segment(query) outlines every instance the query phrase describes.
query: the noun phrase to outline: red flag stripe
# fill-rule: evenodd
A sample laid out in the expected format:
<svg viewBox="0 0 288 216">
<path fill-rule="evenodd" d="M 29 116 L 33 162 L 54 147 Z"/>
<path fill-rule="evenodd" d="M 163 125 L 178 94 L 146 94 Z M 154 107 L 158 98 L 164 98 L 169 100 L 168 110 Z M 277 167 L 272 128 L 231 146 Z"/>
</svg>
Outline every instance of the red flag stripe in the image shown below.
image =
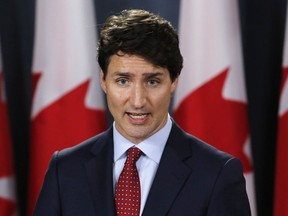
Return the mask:
<svg viewBox="0 0 288 216">
<path fill-rule="evenodd" d="M 4 80 L 2 71 L 0 71 L 0 216 L 11 216 L 15 214 L 16 210 L 16 206 L 14 177 L 13 161 L 12 152 L 12 145 L 10 137 L 8 115 L 6 102 L 4 99 Z"/>
<path fill-rule="evenodd" d="M 288 93 L 288 69 L 286 66 L 283 70 L 282 88 L 280 100 L 280 106 L 279 115 L 278 122 L 279 120 L 278 129 L 278 141 L 277 148 L 276 171 L 275 189 L 274 212 L 274 216 L 288 216 L 288 183 L 287 185 L 288 179 L 288 163 L 287 159 L 288 151 L 288 132 L 287 134 L 288 128 L 288 97 L 287 99 Z M 286 102 L 286 108 L 284 105 Z"/>
</svg>

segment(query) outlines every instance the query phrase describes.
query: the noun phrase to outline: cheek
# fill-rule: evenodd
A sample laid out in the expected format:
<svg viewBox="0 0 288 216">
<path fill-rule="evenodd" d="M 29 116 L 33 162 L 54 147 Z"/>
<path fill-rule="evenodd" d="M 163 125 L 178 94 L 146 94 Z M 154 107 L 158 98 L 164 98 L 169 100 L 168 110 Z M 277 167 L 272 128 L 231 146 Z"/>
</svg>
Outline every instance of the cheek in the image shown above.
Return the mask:
<svg viewBox="0 0 288 216">
<path fill-rule="evenodd" d="M 171 98 L 171 96 L 170 91 L 162 91 L 164 92 L 159 92 L 154 94 L 151 96 L 151 100 L 154 105 L 154 107 L 156 107 L 158 111 L 162 111 L 167 109 L 168 110 Z"/>
<path fill-rule="evenodd" d="M 121 104 L 122 106 L 124 102 L 125 104 L 126 96 L 125 92 L 118 91 L 111 89 L 109 91 L 108 90 L 106 95 L 107 97 L 107 101 L 110 105 L 119 106 L 115 108 L 117 109 L 118 107 L 118 109 L 121 108 Z"/>
</svg>

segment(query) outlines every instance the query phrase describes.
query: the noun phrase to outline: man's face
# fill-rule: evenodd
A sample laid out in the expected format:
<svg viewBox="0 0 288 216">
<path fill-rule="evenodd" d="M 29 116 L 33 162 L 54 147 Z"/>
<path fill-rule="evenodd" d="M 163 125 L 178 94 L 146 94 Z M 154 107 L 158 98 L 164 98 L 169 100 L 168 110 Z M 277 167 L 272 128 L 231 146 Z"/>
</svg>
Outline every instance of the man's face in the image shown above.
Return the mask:
<svg viewBox="0 0 288 216">
<path fill-rule="evenodd" d="M 109 109 L 115 121 L 116 129 L 127 139 L 136 144 L 144 140 L 152 135 L 162 128 L 166 124 L 171 96 L 177 86 L 178 78 L 173 82 L 171 81 L 168 69 L 156 66 L 150 63 L 141 57 L 134 55 L 125 55 L 120 56 L 116 55 L 111 56 L 110 62 L 108 66 L 107 74 L 105 79 L 102 71 L 101 74 L 101 85 L 106 95 Z"/>
</svg>

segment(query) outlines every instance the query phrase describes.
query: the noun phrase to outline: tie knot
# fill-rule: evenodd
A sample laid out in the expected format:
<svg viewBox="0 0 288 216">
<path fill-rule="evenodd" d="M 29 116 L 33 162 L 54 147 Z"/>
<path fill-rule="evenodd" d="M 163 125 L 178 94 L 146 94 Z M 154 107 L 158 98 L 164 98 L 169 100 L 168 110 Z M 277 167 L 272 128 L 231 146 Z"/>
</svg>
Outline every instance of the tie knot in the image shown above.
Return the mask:
<svg viewBox="0 0 288 216">
<path fill-rule="evenodd" d="M 135 165 L 137 161 L 140 157 L 142 153 L 142 151 L 136 147 L 130 147 L 132 148 L 128 149 L 128 153 L 126 163 L 130 164 L 131 165 Z"/>
</svg>

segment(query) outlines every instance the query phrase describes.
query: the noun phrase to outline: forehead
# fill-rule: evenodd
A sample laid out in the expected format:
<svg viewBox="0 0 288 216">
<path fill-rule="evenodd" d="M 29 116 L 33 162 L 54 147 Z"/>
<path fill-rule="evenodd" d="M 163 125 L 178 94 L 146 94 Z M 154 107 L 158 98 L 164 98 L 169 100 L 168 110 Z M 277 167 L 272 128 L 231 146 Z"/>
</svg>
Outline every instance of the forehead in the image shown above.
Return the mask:
<svg viewBox="0 0 288 216">
<path fill-rule="evenodd" d="M 118 55 L 115 54 L 111 56 L 109 65 L 108 66 L 108 74 L 111 73 L 123 72 L 136 73 L 147 73 L 147 72 L 151 73 L 155 72 L 156 73 L 167 73 L 168 75 L 168 71 L 166 68 L 154 65 L 142 57 L 141 56 L 124 54 Z"/>
</svg>

